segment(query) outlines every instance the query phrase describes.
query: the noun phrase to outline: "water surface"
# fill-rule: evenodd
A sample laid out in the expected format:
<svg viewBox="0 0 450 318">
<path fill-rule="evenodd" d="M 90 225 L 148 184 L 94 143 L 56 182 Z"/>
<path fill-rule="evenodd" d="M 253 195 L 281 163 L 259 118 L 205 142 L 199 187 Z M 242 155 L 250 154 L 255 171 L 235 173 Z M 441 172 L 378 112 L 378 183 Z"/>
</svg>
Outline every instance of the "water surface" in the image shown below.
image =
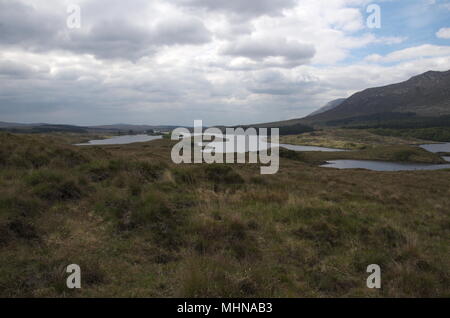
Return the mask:
<svg viewBox="0 0 450 318">
<path fill-rule="evenodd" d="M 100 140 L 92 140 L 86 143 L 75 144 L 78 146 L 105 145 L 121 145 L 141 142 L 145 142 L 160 139 L 162 139 L 162 136 L 137 135 L 126 135 L 122 136 L 119 136 L 111 138 Z"/>
<path fill-rule="evenodd" d="M 433 164 L 411 163 L 386 162 L 384 161 L 357 160 L 356 160 L 335 160 L 331 161 L 328 161 L 327 164 L 321 166 L 321 167 L 342 169 L 365 169 L 375 171 L 404 171 L 427 170 L 431 170 L 450 169 L 450 164 Z"/>
<path fill-rule="evenodd" d="M 450 164 L 434 164 L 412 163 L 389 162 L 385 161 L 356 160 L 355 160 L 332 160 L 321 166 L 326 168 L 349 169 L 365 169 L 375 171 L 403 171 L 426 170 L 435 170 L 448 169 L 450 168 Z M 419 146 L 422 148 L 430 152 L 436 153 L 445 152 L 450 152 L 450 143 L 441 143 L 439 144 L 426 144 Z M 450 156 L 441 157 L 446 161 L 450 162 Z"/>
<path fill-rule="evenodd" d="M 403 171 L 426 170 L 437 170 L 450 168 L 450 164 L 435 164 L 405 163 L 364 160 L 333 160 L 320 167 L 343 169 L 365 169 L 375 171 Z M 218 153 L 235 152 L 259 151 L 274 147 L 279 147 L 295 151 L 304 152 L 316 151 L 325 152 L 341 152 L 346 150 L 333 148 L 284 144 L 273 144 L 266 141 L 266 137 L 257 137 L 259 142 L 249 145 L 238 141 L 233 151 L 229 140 L 225 138 L 225 142 L 220 142 L 204 143 L 206 152 L 214 151 Z M 101 145 L 121 145 L 155 140 L 163 138 L 161 136 L 137 135 L 125 135 L 101 140 L 92 140 L 86 143 L 77 144 L 78 146 Z M 420 146 L 425 150 L 436 153 L 441 152 L 450 152 L 450 143 L 444 143 L 440 144 L 425 144 Z M 450 156 L 444 156 L 443 159 L 450 162 Z"/>
<path fill-rule="evenodd" d="M 450 154 L 450 143 L 441 143 L 437 144 L 427 144 L 421 145 L 422 148 L 430 152 L 436 153 L 443 152 L 449 152 Z"/>
</svg>

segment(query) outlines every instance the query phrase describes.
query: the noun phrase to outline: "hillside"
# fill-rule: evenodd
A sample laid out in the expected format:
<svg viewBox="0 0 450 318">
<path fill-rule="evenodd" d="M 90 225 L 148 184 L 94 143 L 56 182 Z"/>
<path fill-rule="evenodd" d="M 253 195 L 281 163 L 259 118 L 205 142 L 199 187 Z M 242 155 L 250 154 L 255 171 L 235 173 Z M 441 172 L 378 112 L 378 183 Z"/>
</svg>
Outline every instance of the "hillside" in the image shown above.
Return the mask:
<svg viewBox="0 0 450 318">
<path fill-rule="evenodd" d="M 431 71 L 415 76 L 404 82 L 381 87 L 371 88 L 361 91 L 342 101 L 338 100 L 332 101 L 322 108 L 306 117 L 274 122 L 252 125 L 254 127 L 291 127 L 298 125 L 320 127 L 328 126 L 339 127 L 344 127 L 348 126 L 370 128 L 411 128 L 450 127 L 450 71 L 440 72 Z"/>
<path fill-rule="evenodd" d="M 322 113 L 305 118 L 306 122 L 317 124 L 325 124 L 338 125 L 346 123 L 343 120 L 355 119 L 356 122 L 384 121 L 392 119 L 401 120 L 414 117 L 437 117 L 450 115 L 450 71 L 442 72 L 437 72 L 431 71 L 411 78 L 404 82 L 381 87 L 367 89 L 353 95 L 335 108 Z"/>
<path fill-rule="evenodd" d="M 341 98 L 339 99 L 338 99 L 331 101 L 324 106 L 320 108 L 314 112 L 309 115 L 310 116 L 312 116 L 320 114 L 333 109 L 340 105 L 341 104 L 345 101 L 345 98 Z"/>
<path fill-rule="evenodd" d="M 169 131 L 177 127 L 175 126 L 159 126 L 143 125 L 121 124 L 97 126 L 86 126 L 66 125 L 42 123 L 26 124 L 20 123 L 0 122 L 0 130 L 17 133 L 37 133 L 60 132 L 88 133 L 128 133 L 131 131 L 134 133 L 144 133 L 152 130 Z"/>
</svg>

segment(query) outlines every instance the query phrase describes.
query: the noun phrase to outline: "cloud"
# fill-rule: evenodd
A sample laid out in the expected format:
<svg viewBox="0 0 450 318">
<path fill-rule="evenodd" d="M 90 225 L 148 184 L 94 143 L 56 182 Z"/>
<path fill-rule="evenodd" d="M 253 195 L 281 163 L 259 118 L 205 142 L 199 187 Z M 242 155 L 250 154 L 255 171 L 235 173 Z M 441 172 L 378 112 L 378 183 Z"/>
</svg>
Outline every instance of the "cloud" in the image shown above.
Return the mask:
<svg viewBox="0 0 450 318">
<path fill-rule="evenodd" d="M 0 45 L 19 47 L 38 52 L 43 51 L 62 50 L 85 54 L 91 54 L 101 59 L 127 59 L 135 62 L 140 58 L 153 54 L 159 50 L 161 46 L 182 45 L 201 45 L 211 41 L 211 34 L 200 19 L 176 12 L 161 19 L 153 19 L 154 23 L 147 23 L 147 17 L 145 9 L 137 19 L 127 19 L 121 14 L 113 9 L 124 4 L 121 2 L 113 1 L 103 4 L 108 9 L 93 11 L 101 13 L 94 16 L 82 15 L 82 29 L 68 29 L 66 25 L 66 16 L 63 7 L 54 11 L 39 10 L 32 6 L 16 1 L 9 2 L 0 0 L 0 31 L 2 35 L 0 39 Z M 88 5 L 82 7 L 82 12 L 92 12 L 92 9 L 98 8 L 97 0 L 92 8 Z M 58 15 L 50 12 L 57 12 L 64 13 Z"/>
<path fill-rule="evenodd" d="M 30 48 L 41 49 L 48 45 L 49 39 L 57 37 L 57 31 L 63 24 L 64 20 L 54 15 L 46 14 L 32 7 L 16 1 L 12 1 L 0 0 L 0 45 L 9 45 L 26 46 Z"/>
<path fill-rule="evenodd" d="M 291 41 L 281 38 L 257 38 L 245 37 L 229 44 L 222 49 L 222 54 L 237 57 L 244 57 L 256 61 L 262 61 L 273 66 L 288 67 L 292 67 L 307 63 L 313 58 L 316 52 L 314 46 L 296 41 Z"/>
<path fill-rule="evenodd" d="M 226 1 L 186 0 L 164 1 L 133 0 L 125 5 L 122 0 L 49 0 L 37 2 L 33 0 L 0 0 L 0 113 L 3 121 L 46 122 L 82 124 L 105 124 L 119 122 L 188 125 L 195 119 L 203 119 L 206 125 L 264 122 L 302 117 L 331 100 L 347 96 L 361 89 L 401 81 L 427 70 L 445 70 L 450 64 L 449 46 L 435 45 L 433 41 L 417 44 L 419 34 L 408 32 L 388 33 L 390 12 L 383 11 L 383 28 L 379 30 L 366 29 L 365 22 L 367 0 L 282 0 Z M 67 8 L 68 3 L 77 3 L 81 6 L 82 29 L 66 28 Z M 434 31 L 446 25 L 433 25 Z"/>
<path fill-rule="evenodd" d="M 271 70 L 262 70 L 253 73 L 251 80 L 247 85 L 247 90 L 253 94 L 277 96 L 295 98 L 295 96 L 310 96 L 322 93 L 328 88 L 317 84 L 321 81 L 311 74 L 305 73 L 295 74 L 297 73 Z"/>
<path fill-rule="evenodd" d="M 165 19 L 157 23 L 152 31 L 156 43 L 168 45 L 181 44 L 204 44 L 211 41 L 211 34 L 200 20 L 193 18 L 186 18 L 182 17 L 177 19 L 174 18 L 170 19 Z"/>
<path fill-rule="evenodd" d="M 439 5 L 441 6 L 440 7 L 444 8 L 445 9 L 450 11 L 450 3 L 444 3 Z"/>
<path fill-rule="evenodd" d="M 0 77 L 15 78 L 26 78 L 33 74 L 35 71 L 32 67 L 9 60 L 3 60 L 5 61 L 0 61 Z"/>
<path fill-rule="evenodd" d="M 253 1 L 231 0 L 216 0 L 212 1 L 208 0 L 176 0 L 177 3 L 186 7 L 195 8 L 202 8 L 211 11 L 227 13 L 231 13 L 235 16 L 252 17 L 257 17 L 263 15 L 275 16 L 281 14 L 284 9 L 293 8 L 296 4 L 298 0 L 261 0 Z"/>
<path fill-rule="evenodd" d="M 92 54 L 99 58 L 105 59 L 120 58 L 127 59 L 135 62 L 140 58 L 151 55 L 158 51 L 161 46 L 182 45 L 200 45 L 209 42 L 211 39 L 210 34 L 201 21 L 191 18 L 183 17 L 177 20 L 173 19 L 169 19 L 158 21 L 151 27 L 144 27 L 121 20 L 103 21 L 98 22 L 87 32 L 73 33 L 68 41 L 64 43 L 59 43 L 59 48 L 81 53 Z"/>
<path fill-rule="evenodd" d="M 373 54 L 366 57 L 366 61 L 370 62 L 383 63 L 389 63 L 422 58 L 431 57 L 450 56 L 450 46 L 439 46 L 426 44 L 420 46 L 412 47 L 401 50 L 395 51 L 384 56 L 377 54 Z"/>
<path fill-rule="evenodd" d="M 439 38 L 446 39 L 450 39 L 450 28 L 441 28 L 436 34 L 437 37 Z"/>
</svg>

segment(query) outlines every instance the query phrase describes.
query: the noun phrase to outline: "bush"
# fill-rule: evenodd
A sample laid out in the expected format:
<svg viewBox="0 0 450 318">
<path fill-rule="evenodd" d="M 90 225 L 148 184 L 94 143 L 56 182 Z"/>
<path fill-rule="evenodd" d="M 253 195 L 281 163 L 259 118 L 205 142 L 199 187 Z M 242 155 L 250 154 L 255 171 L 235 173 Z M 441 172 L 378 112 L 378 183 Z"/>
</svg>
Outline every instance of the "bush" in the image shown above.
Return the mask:
<svg viewBox="0 0 450 318">
<path fill-rule="evenodd" d="M 41 184 L 35 188 L 34 193 L 41 198 L 50 201 L 61 201 L 77 199 L 81 199 L 81 191 L 80 187 L 76 183 L 76 182 L 71 180 L 67 180 L 60 183 L 52 184 Z"/>
<path fill-rule="evenodd" d="M 393 153 L 393 160 L 398 161 L 409 161 L 412 156 L 415 155 L 415 152 L 411 150 L 401 150 L 403 151 L 398 151 Z"/>
<path fill-rule="evenodd" d="M 67 167 L 69 168 L 83 164 L 88 163 L 89 161 L 88 157 L 74 150 L 66 148 L 57 148 L 52 151 L 51 154 L 52 157 L 51 164 L 58 167 Z"/>
<path fill-rule="evenodd" d="M 178 168 L 173 171 L 175 178 L 177 182 L 186 184 L 190 185 L 194 185 L 198 183 L 199 179 L 199 171 L 198 169 L 188 168 L 190 169 L 184 168 Z"/>
<path fill-rule="evenodd" d="M 39 170 L 31 173 L 26 179 L 28 184 L 33 187 L 33 193 L 43 199 L 50 201 L 61 201 L 81 198 L 81 190 L 77 182 L 68 178 L 62 174 L 47 170 Z"/>
<path fill-rule="evenodd" d="M 155 164 L 148 162 L 143 161 L 145 162 L 136 162 L 134 165 L 134 169 L 138 174 L 138 176 L 144 180 L 148 181 L 152 181 L 157 179 L 162 175 L 164 171 L 167 167 L 165 164 L 159 163 Z"/>
<path fill-rule="evenodd" d="M 206 166 L 205 173 L 208 180 L 216 183 L 233 184 L 240 184 L 244 183 L 244 179 L 236 172 L 229 166 L 221 164 L 214 164 Z"/>
<path fill-rule="evenodd" d="M 231 253 L 235 258 L 240 259 L 249 258 L 254 260 L 260 256 L 260 251 L 257 242 L 252 234 L 251 229 L 252 225 L 245 223 L 238 219 L 229 219 L 227 218 L 223 220 L 208 221 L 195 227 L 194 231 L 197 235 L 194 247 L 197 252 L 201 254 L 213 254 L 225 250 Z"/>
<path fill-rule="evenodd" d="M 111 168 L 110 162 L 106 160 L 98 160 L 90 163 L 83 167 L 83 170 L 85 170 L 89 176 L 92 181 L 96 182 L 100 182 L 105 180 L 111 177 L 113 172 Z"/>
<path fill-rule="evenodd" d="M 47 170 L 35 170 L 30 173 L 25 179 L 27 184 L 31 186 L 36 186 L 40 184 L 47 183 L 57 183 L 61 182 L 64 178 L 65 177 L 61 174 L 57 173 L 53 171 Z"/>
<path fill-rule="evenodd" d="M 182 241 L 181 238 L 182 231 L 181 227 L 185 219 L 183 214 L 179 211 L 177 212 L 167 199 L 163 193 L 157 192 L 151 192 L 144 195 L 144 199 L 134 207 L 130 217 L 130 223 L 132 227 L 140 227 L 149 230 L 155 242 L 164 247 L 170 249 L 178 249 Z"/>
<path fill-rule="evenodd" d="M 305 157 L 303 153 L 297 151 L 287 150 L 289 149 L 280 148 L 280 152 L 279 154 L 281 158 L 283 158 L 298 161 L 305 161 Z"/>
<path fill-rule="evenodd" d="M 32 217 L 42 210 L 43 206 L 42 202 L 38 199 L 30 197 L 20 197 L 18 194 L 13 196 L 0 199 L 0 216 L 5 217 L 15 217 L 19 216 L 26 217 Z M 25 196 L 25 194 L 23 193 L 20 195 Z"/>
</svg>

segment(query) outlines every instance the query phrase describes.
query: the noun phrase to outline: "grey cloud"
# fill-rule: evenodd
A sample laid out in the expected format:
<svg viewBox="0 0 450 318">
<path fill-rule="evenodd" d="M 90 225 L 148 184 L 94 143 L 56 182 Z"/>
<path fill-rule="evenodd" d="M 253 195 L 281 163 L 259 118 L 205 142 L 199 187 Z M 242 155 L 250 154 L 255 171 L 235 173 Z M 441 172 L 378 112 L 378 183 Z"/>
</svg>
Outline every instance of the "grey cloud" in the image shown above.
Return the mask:
<svg viewBox="0 0 450 318">
<path fill-rule="evenodd" d="M 151 26 L 143 26 L 136 23 L 131 19 L 126 20 L 115 12 L 106 11 L 104 15 L 100 12 L 97 17 L 90 13 L 82 16 L 82 28 L 69 30 L 66 26 L 66 11 L 61 11 L 59 15 L 50 15 L 19 2 L 0 0 L 0 45 L 19 47 L 26 50 L 37 51 L 65 50 L 77 53 L 90 54 L 102 59 L 112 59 L 121 58 L 136 61 L 142 57 L 154 54 L 161 46 L 180 45 L 199 45 L 211 41 L 211 34 L 200 20 L 190 17 L 184 16 L 178 19 L 165 19 Z M 88 8 L 82 7 L 82 11 L 93 12 Z"/>
<path fill-rule="evenodd" d="M 177 3 L 189 7 L 200 7 L 212 11 L 226 12 L 234 14 L 237 16 L 251 17 L 255 17 L 263 15 L 280 15 L 284 9 L 291 8 L 295 6 L 298 1 L 296 0 L 256 0 L 258 1 L 243 0 L 176 0 Z"/>
<path fill-rule="evenodd" d="M 7 60 L 3 60 L 5 61 L 0 61 L 0 77 L 3 76 L 18 78 L 25 78 L 29 76 L 34 73 L 34 70 L 30 67 L 26 65 L 20 64 L 13 61 Z"/>
<path fill-rule="evenodd" d="M 254 30 L 254 26 L 249 23 L 247 22 L 249 21 L 244 21 L 240 23 L 229 23 L 223 27 L 215 30 L 215 36 L 221 39 L 232 40 L 237 36 L 247 35 L 252 33 Z"/>
<path fill-rule="evenodd" d="M 45 47 L 50 39 L 54 38 L 57 34 L 57 30 L 64 26 L 63 19 L 58 19 L 54 16 L 47 15 L 43 14 L 34 8 L 23 4 L 19 2 L 12 1 L 0 0 L 0 44 L 7 45 L 16 45 L 29 47 L 33 47 L 37 49 Z"/>
<path fill-rule="evenodd" d="M 153 31 L 155 41 L 159 44 L 171 45 L 174 44 L 203 44 L 211 41 L 211 35 L 202 22 L 199 20 L 192 18 L 190 19 L 172 20 L 164 20 L 156 24 L 156 25 Z"/>
<path fill-rule="evenodd" d="M 247 37 L 229 44 L 222 50 L 222 54 L 237 57 L 245 57 L 257 61 L 262 61 L 266 60 L 266 66 L 292 67 L 308 63 L 313 56 L 315 55 L 316 51 L 313 45 L 305 44 L 295 41 L 288 41 L 282 38 L 270 39 L 254 39 Z M 282 62 L 272 62 L 267 58 L 281 58 Z"/>
<path fill-rule="evenodd" d="M 154 44 L 151 40 L 151 36 L 147 30 L 130 24 L 125 21 L 117 20 L 109 21 L 98 21 L 88 32 L 76 31 L 69 33 L 70 39 L 59 44 L 62 49 L 68 50 L 73 52 L 93 54 L 98 58 L 106 59 L 121 58 L 135 61 L 140 58 L 147 55 L 153 54 L 155 50 Z"/>
<path fill-rule="evenodd" d="M 179 20 L 166 20 L 156 23 L 154 27 L 146 28 L 128 23 L 127 21 L 119 20 L 97 22 L 88 33 L 73 33 L 71 42 L 70 40 L 65 47 L 73 51 L 93 54 L 101 58 L 124 58 L 135 61 L 144 56 L 150 55 L 157 51 L 160 46 L 167 45 L 198 45 L 208 43 L 211 39 L 210 33 L 206 28 L 201 21 L 191 18 L 186 18 Z"/>
<path fill-rule="evenodd" d="M 252 78 L 247 85 L 247 90 L 255 94 L 276 95 L 283 96 L 287 96 L 304 95 L 314 95 L 323 92 L 324 88 L 321 88 L 321 84 L 317 79 L 306 77 L 295 79 L 288 78 L 279 71 L 271 70 L 266 71 L 259 71 L 254 73 Z"/>
</svg>

